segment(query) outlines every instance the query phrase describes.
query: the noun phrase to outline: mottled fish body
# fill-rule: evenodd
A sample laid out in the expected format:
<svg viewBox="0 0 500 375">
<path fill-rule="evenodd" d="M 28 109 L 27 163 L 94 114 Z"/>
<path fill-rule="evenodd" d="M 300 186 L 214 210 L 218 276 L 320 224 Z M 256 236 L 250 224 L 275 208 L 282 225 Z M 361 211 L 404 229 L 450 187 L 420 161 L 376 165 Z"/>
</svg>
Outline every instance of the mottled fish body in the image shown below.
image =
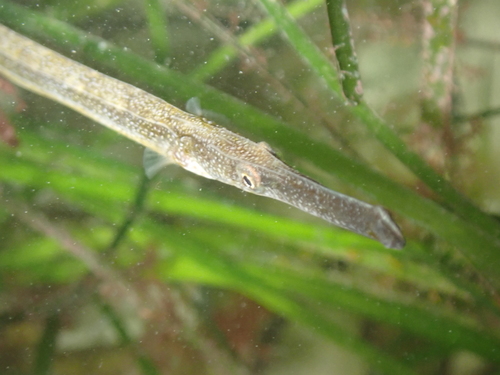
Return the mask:
<svg viewBox="0 0 500 375">
<path fill-rule="evenodd" d="M 0 73 L 19 86 L 61 103 L 125 136 L 162 156 L 161 164 L 176 164 L 196 174 L 234 186 L 248 192 L 279 200 L 325 220 L 333 224 L 376 240 L 389 248 L 400 249 L 405 243 L 402 233 L 385 209 L 330 190 L 296 171 L 281 161 L 265 142 L 256 143 L 198 116 L 185 112 L 166 102 L 138 88 L 110 77 L 63 56 L 5 27 L 0 24 Z M 146 163 L 154 158 L 145 157 Z M 151 166 L 153 172 L 157 159 Z"/>
</svg>

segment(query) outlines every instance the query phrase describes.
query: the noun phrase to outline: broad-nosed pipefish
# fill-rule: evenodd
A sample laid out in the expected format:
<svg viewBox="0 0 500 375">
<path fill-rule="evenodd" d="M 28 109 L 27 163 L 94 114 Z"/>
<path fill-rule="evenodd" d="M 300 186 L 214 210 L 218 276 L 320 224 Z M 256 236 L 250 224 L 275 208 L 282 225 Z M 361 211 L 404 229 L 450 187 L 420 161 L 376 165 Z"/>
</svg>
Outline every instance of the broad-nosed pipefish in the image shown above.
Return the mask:
<svg viewBox="0 0 500 375">
<path fill-rule="evenodd" d="M 66 57 L 0 25 L 0 74 L 19 86 L 60 103 L 146 147 L 145 160 L 146 173 L 151 174 L 162 165 L 175 164 L 201 176 L 228 184 L 247 192 L 279 200 L 340 227 L 379 241 L 388 248 L 399 249 L 404 247 L 405 241 L 400 229 L 385 209 L 331 190 L 294 170 L 279 159 L 266 142 L 256 143 L 211 122 L 202 117 L 185 112 L 159 98 L 131 85 L 110 77 Z"/>
</svg>

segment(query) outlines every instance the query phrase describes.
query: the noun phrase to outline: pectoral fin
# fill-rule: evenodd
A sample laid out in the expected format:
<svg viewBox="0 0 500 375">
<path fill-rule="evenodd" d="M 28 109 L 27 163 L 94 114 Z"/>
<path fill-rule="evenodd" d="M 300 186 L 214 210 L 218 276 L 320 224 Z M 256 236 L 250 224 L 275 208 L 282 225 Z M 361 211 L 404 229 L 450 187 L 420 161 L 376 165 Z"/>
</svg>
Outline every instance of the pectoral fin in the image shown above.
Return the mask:
<svg viewBox="0 0 500 375">
<path fill-rule="evenodd" d="M 202 108 L 200 100 L 196 97 L 191 97 L 186 103 L 186 111 L 192 114 L 197 116 L 202 117 L 210 121 L 212 121 L 219 125 L 228 127 L 232 125 L 228 118 L 221 114 L 213 111 L 207 110 Z"/>
<path fill-rule="evenodd" d="M 146 176 L 151 179 L 165 166 L 173 163 L 169 158 L 154 151 L 148 148 L 145 148 L 143 156 L 143 164 L 145 171 Z"/>
<path fill-rule="evenodd" d="M 186 111 L 194 115 L 202 117 L 203 116 L 203 112 L 199 98 L 195 97 L 191 97 L 186 103 Z"/>
</svg>

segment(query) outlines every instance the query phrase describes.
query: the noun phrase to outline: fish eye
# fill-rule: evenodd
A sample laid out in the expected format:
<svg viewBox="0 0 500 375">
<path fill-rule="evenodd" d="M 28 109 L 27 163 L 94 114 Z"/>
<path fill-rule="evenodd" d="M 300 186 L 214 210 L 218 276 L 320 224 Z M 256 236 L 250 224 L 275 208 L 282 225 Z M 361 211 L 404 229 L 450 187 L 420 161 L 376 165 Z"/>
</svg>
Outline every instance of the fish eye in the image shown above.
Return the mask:
<svg viewBox="0 0 500 375">
<path fill-rule="evenodd" d="M 255 186 L 255 185 L 252 180 L 251 177 L 244 173 L 242 175 L 242 180 L 245 185 L 249 188 L 253 189 Z"/>
<path fill-rule="evenodd" d="M 257 189 L 259 187 L 260 183 L 260 176 L 256 169 L 254 167 L 247 165 L 239 165 L 238 168 L 242 184 L 247 188 L 253 190 Z"/>
</svg>

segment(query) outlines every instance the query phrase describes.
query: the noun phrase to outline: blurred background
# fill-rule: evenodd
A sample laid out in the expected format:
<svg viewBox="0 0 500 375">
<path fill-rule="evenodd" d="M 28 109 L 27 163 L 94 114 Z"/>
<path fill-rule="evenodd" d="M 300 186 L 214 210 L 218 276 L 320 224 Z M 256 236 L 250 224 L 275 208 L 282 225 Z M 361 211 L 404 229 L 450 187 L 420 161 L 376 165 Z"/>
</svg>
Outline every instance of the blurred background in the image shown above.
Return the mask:
<svg viewBox="0 0 500 375">
<path fill-rule="evenodd" d="M 331 26 L 328 14 L 343 7 L 340 1 L 306 0 L 154 0 L 0 1 L 0 22 L 48 47 L 100 71 L 149 91 L 184 110 L 188 98 L 197 97 L 206 116 L 254 141 L 267 141 L 285 162 L 332 189 L 389 209 L 405 234 L 407 245 L 402 251 L 389 250 L 374 241 L 340 229 L 279 202 L 256 196 L 171 166 L 152 179 L 145 178 L 142 163 L 143 147 L 52 101 L 22 89 L 0 77 L 0 374 L 441 374 L 459 375 L 500 373 L 500 272 L 500 120 L 500 3 L 495 0 L 466 1 L 442 0 L 403 1 L 371 0 L 348 2 L 344 29 Z M 340 62 L 343 45 L 331 41 L 350 34 L 354 48 L 347 67 Z M 355 78 L 355 88 L 344 85 L 350 76 Z"/>
</svg>

